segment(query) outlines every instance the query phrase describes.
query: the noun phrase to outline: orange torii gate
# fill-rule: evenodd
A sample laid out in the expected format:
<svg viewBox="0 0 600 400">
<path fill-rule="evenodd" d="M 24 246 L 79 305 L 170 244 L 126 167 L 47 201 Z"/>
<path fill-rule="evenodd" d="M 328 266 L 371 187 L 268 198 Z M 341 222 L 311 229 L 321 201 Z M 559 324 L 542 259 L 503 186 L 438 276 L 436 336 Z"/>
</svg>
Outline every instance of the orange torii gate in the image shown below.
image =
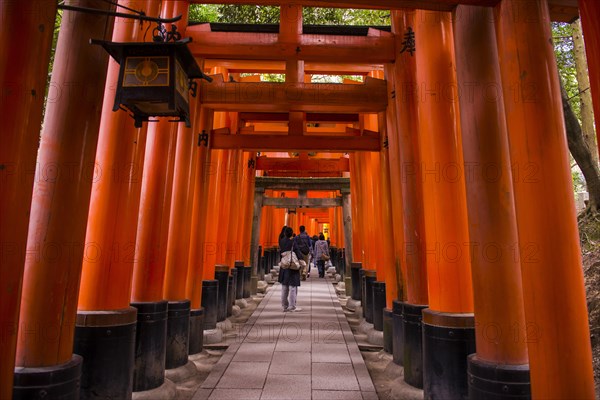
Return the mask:
<svg viewBox="0 0 600 400">
<path fill-rule="evenodd" d="M 460 333 L 470 354 L 475 344 L 476 355 L 470 359 L 471 398 L 478 398 L 479 383 L 495 379 L 488 371 L 502 370 L 515 379 L 505 387 L 528 397 L 530 371 L 534 398 L 563 397 L 593 398 L 593 377 L 581 263 L 555 62 L 550 43 L 549 21 L 573 21 L 581 11 L 597 120 L 600 116 L 600 40 L 597 24 L 599 2 L 592 0 L 384 0 L 376 4 L 363 0 L 302 1 L 302 5 L 392 9 L 392 33 L 370 28 L 365 36 L 303 34 L 300 5 L 274 0 L 238 0 L 225 3 L 282 5 L 279 33 L 212 32 L 209 25 L 178 28 L 194 39 L 191 49 L 208 70 L 216 67 L 232 72 L 286 72 L 286 84 L 217 81 L 201 85 L 201 102 L 196 109 L 193 133 L 209 132 L 208 145 L 185 149 L 186 134 L 163 122 L 136 130 L 123 115 L 102 111 L 103 96 L 112 96 L 115 74 L 105 55 L 88 48 L 86 40 L 111 34 L 95 17 L 65 11 L 52 77 L 65 94 L 47 107 L 34 180 L 44 91 L 56 4 L 3 1 L 1 28 L 8 38 L 14 26 L 20 26 L 23 42 L 3 41 L 0 74 L 3 86 L 0 206 L 1 281 L 0 306 L 3 340 L 0 350 L 0 398 L 11 398 L 16 358 L 15 398 L 26 397 L 40 389 L 27 382 L 32 373 L 49 377 L 45 395 L 54 399 L 56 389 L 76 395 L 82 362 L 72 348 L 119 351 L 122 358 L 107 358 L 101 366 L 83 360 L 82 395 L 96 391 L 127 399 L 132 389 L 153 388 L 164 380 L 164 368 L 157 368 L 155 377 L 135 376 L 149 385 L 134 386 L 132 333 L 136 319 L 148 316 L 166 321 L 167 301 L 199 309 L 202 277 L 214 278 L 214 266 L 201 263 L 197 250 L 222 216 L 228 220 L 239 192 L 246 203 L 239 215 L 248 233 L 254 186 L 227 178 L 227 167 L 244 168 L 251 155 L 240 150 L 379 151 L 384 157 L 358 157 L 362 162 L 351 161 L 352 193 L 366 193 L 361 183 L 385 186 L 386 178 L 367 180 L 374 165 L 389 169 L 390 196 L 395 264 L 382 272 L 402 271 L 402 305 L 411 317 L 425 316 L 426 342 L 415 341 L 408 350 L 418 358 L 424 344 L 426 396 L 464 396 L 467 380 L 465 353 L 447 360 L 444 367 L 461 378 L 454 383 L 435 376 L 429 356 L 443 345 L 433 337 Z M 340 121 L 356 125 L 341 133 L 312 134 L 302 128 L 310 113 L 344 114 L 379 113 L 377 132 L 365 129 L 364 121 Z M 284 135 L 237 129 L 238 112 L 284 113 L 290 127 Z M 321 86 L 304 81 L 306 73 L 365 74 L 385 70 L 386 80 L 370 78 L 362 85 Z M 491 82 L 497 91 L 493 102 L 474 86 L 473 99 L 459 98 L 453 89 L 475 81 Z M 135 24 L 115 24 L 113 38 L 120 41 L 143 41 Z M 116 167 L 117 180 L 101 180 L 88 170 L 95 156 L 102 168 Z M 458 171 L 462 161 L 497 166 L 501 179 L 489 179 L 488 170 Z M 190 1 L 162 1 L 162 16 L 185 14 Z M 86 342 L 86 332 L 117 332 L 130 339 Z M 535 180 L 513 175 L 508 165 L 535 166 Z M 416 33 L 416 54 L 401 51 L 408 27 Z M 355 217 L 366 212 L 369 204 L 356 196 L 347 206 Z M 358 253 L 367 243 L 356 235 L 344 245 Z M 98 89 L 83 90 L 69 83 L 87 81 L 92 73 Z M 148 15 L 158 14 L 159 0 L 146 0 L 143 7 Z M 128 254 L 110 252 L 128 247 L 142 249 L 133 263 Z M 207 205 L 223 203 L 219 196 L 227 197 L 217 216 L 207 213 Z M 265 98 L 234 97 L 257 89 Z M 106 372 L 112 387 L 91 379 Z M 91 242 L 100 244 L 101 255 L 88 253 Z M 354 225 L 371 229 L 368 219 L 358 218 Z M 222 229 L 229 242 L 243 237 Z M 98 7 L 93 0 L 81 0 L 83 6 Z M 157 349 L 156 360 L 164 356 L 166 350 Z M 130 302 L 148 310 L 133 310 Z M 188 212 L 196 226 L 186 220 Z"/>
</svg>

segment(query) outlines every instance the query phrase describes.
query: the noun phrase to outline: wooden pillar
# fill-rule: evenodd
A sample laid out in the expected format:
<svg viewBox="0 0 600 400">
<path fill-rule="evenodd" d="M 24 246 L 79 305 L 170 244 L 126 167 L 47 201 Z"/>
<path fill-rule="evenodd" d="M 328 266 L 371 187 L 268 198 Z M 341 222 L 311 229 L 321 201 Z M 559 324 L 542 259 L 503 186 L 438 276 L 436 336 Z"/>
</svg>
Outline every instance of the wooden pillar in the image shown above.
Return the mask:
<svg viewBox="0 0 600 400">
<path fill-rule="evenodd" d="M 134 266 L 131 297 L 131 304 L 138 309 L 138 321 L 136 333 L 136 356 L 133 387 L 133 392 L 150 390 L 160 386 L 164 381 L 164 369 L 154 367 L 158 364 L 164 365 L 166 350 L 167 301 L 163 300 L 164 280 L 166 263 L 173 181 L 177 142 L 177 125 L 164 118 L 159 118 L 158 122 L 150 124 L 148 128 L 136 240 L 136 258 Z M 162 3 L 161 16 L 172 17 L 175 11 L 175 1 L 166 1 Z"/>
<path fill-rule="evenodd" d="M 240 226 L 232 226 L 228 221 L 238 221 L 240 205 L 238 202 L 240 198 L 239 185 L 243 171 L 240 166 L 242 154 L 242 150 L 231 150 L 227 152 L 226 162 L 224 165 L 224 188 L 221 197 L 223 204 L 221 216 L 221 224 L 219 231 L 220 248 L 218 262 L 220 264 L 224 264 L 233 267 L 236 258 L 237 238 L 237 234 Z M 238 113 L 229 113 L 230 128 L 232 132 L 237 132 L 238 128 Z"/>
<path fill-rule="evenodd" d="M 206 194 L 208 187 L 208 180 L 206 175 L 208 154 L 207 143 L 200 141 L 201 135 L 209 132 L 212 127 L 213 110 L 201 107 L 194 120 L 192 136 L 198 141 L 194 144 L 193 157 L 196 158 L 191 178 L 193 188 L 190 201 L 191 210 L 190 215 L 190 240 L 186 284 L 186 297 L 191 302 L 189 342 L 189 354 L 197 354 L 203 350 L 203 339 L 204 323 L 206 316 L 206 309 L 201 307 L 203 270 L 202 255 L 202 248 L 205 236 L 205 224 L 207 211 Z"/>
<path fill-rule="evenodd" d="M 551 38 L 550 19 L 547 2 L 542 0 L 529 1 L 526 8 L 520 1 L 503 0 L 498 7 L 496 27 L 513 177 L 523 285 L 527 336 L 533 398 L 594 398 L 594 385 L 587 309 L 569 158 L 557 70 Z"/>
<path fill-rule="evenodd" d="M 350 247 L 352 250 L 352 260 L 357 261 L 362 260 L 362 245 L 361 236 L 362 220 L 359 209 L 360 195 L 360 166 L 358 160 L 357 153 L 353 153 L 349 155 L 350 173 L 350 179 L 351 193 L 354 193 L 354 200 L 351 202 L 352 232 L 351 236 L 352 240 Z"/>
<path fill-rule="evenodd" d="M 417 110 L 418 100 L 416 96 L 417 78 L 416 58 L 405 50 L 396 61 L 393 71 L 395 84 L 393 105 L 397 123 L 397 134 L 388 134 L 390 148 L 397 154 L 400 171 L 395 174 L 391 175 L 391 188 L 399 187 L 401 191 L 400 196 L 402 207 L 402 218 L 397 219 L 402 222 L 403 235 L 402 251 L 404 255 L 400 262 L 406 264 L 406 301 L 411 304 L 418 305 L 425 305 L 429 304 L 427 281 L 427 273 L 425 251 L 425 237 L 423 199 L 423 182 L 421 167 L 421 160 L 418 137 L 418 125 Z M 399 41 L 403 41 L 409 27 L 414 31 L 416 23 L 414 10 L 392 11 L 392 29 Z M 402 49 L 403 45 L 399 42 L 396 46 Z"/>
<path fill-rule="evenodd" d="M 207 194 L 208 198 L 207 206 L 210 211 L 207 215 L 206 224 L 205 242 L 203 248 L 204 252 L 202 261 L 204 265 L 203 270 L 203 276 L 205 280 L 214 280 L 215 264 L 225 262 L 221 257 L 221 249 L 225 241 L 222 236 L 227 230 L 227 226 L 223 227 L 222 224 L 227 225 L 228 211 L 229 210 L 227 202 L 228 198 L 224 195 L 227 175 L 227 168 L 231 150 L 216 150 L 210 149 L 210 156 L 209 186 Z M 222 128 L 229 127 L 228 116 L 226 112 L 215 112 L 213 120 L 214 128 Z M 210 71 L 214 74 L 222 74 L 225 81 L 228 79 L 228 72 L 225 68 L 217 67 Z"/>
<path fill-rule="evenodd" d="M 374 157 L 379 157 L 380 161 L 380 175 L 377 207 L 379 210 L 380 237 L 382 260 L 382 268 L 385 272 L 384 277 L 378 277 L 378 281 L 385 281 L 386 285 L 386 307 L 392 309 L 392 301 L 397 299 L 402 284 L 401 279 L 401 275 L 397 273 L 395 261 L 394 240 L 394 229 L 400 229 L 400 226 L 397 227 L 392 225 L 393 220 L 391 206 L 392 202 L 390 185 L 389 146 L 386 141 L 389 134 L 386 122 L 386 118 L 385 114 L 380 114 L 378 124 L 382 142 L 382 147 L 379 154 L 374 153 Z"/>
<path fill-rule="evenodd" d="M 87 224 L 86 241 L 91 247 L 84 258 L 79 296 L 74 352 L 84 357 L 82 376 L 82 398 L 96 395 L 111 397 L 127 397 L 131 395 L 133 374 L 136 309 L 130 306 L 131 288 L 137 224 L 147 127 L 135 128 L 131 117 L 126 113 L 112 111 L 120 65 L 110 58 L 104 94 L 96 163 L 102 169 L 93 183 Z M 112 40 L 116 42 L 143 41 L 139 21 L 116 19 Z M 127 333 L 112 340 L 104 340 L 102 335 L 93 332 L 116 328 Z M 144 3 L 144 10 L 149 16 L 158 13 L 159 1 L 151 0 Z M 112 354 L 109 358 L 99 354 Z"/>
<path fill-rule="evenodd" d="M 168 226 L 163 225 L 163 213 L 169 213 L 169 201 L 171 189 L 169 182 L 169 164 L 175 149 L 175 144 L 173 138 L 177 136 L 175 130 L 177 126 L 162 118 L 160 121 L 149 126 L 146 148 L 139 217 L 138 221 L 136 245 L 136 261 L 134 267 L 133 283 L 131 299 L 132 302 L 154 302 L 163 300 L 165 261 L 163 254 L 167 255 L 162 249 L 163 244 L 161 240 L 163 230 L 167 230 Z"/>
<path fill-rule="evenodd" d="M 174 158 L 172 185 L 167 186 L 166 190 L 171 190 L 171 197 L 168 221 L 163 228 L 167 232 L 165 252 L 165 268 L 163 292 L 163 299 L 168 301 L 168 309 L 165 369 L 172 369 L 184 366 L 188 361 L 191 300 L 187 298 L 186 286 L 190 240 L 190 207 L 190 185 L 192 173 L 195 169 L 194 148 L 197 144 L 197 139 L 194 134 L 195 130 L 187 127 L 183 124 L 177 124 L 175 153 Z M 172 15 L 182 15 L 182 19 L 179 23 L 178 30 L 182 32 L 186 29 L 189 1 L 175 1 L 173 5 Z M 189 96 L 189 100 L 192 117 L 196 119 L 200 110 L 200 101 Z M 193 128 L 199 126 L 194 120 Z"/>
<path fill-rule="evenodd" d="M 600 126 L 600 27 L 598 24 L 598 19 L 600 15 L 600 6 L 599 2 L 592 0 L 579 0 L 579 10 L 584 37 L 590 80 L 590 89 L 592 94 L 594 114 L 596 123 L 596 131 Z"/>
<path fill-rule="evenodd" d="M 197 159 L 193 180 L 195 181 L 193 197 L 193 207 L 191 217 L 191 224 L 190 243 L 188 261 L 188 270 L 186 282 L 186 298 L 191 299 L 191 309 L 199 309 L 200 305 L 202 284 L 202 246 L 204 241 L 205 223 L 207 209 L 206 199 L 205 195 L 208 187 L 207 164 L 208 150 L 205 144 L 196 143 L 194 155 Z M 212 124 L 213 111 L 209 109 L 202 107 L 200 112 L 197 132 L 196 139 L 198 139 L 198 135 L 210 131 Z"/>
<path fill-rule="evenodd" d="M 386 65 L 384 68 L 386 79 L 388 83 L 388 106 L 385 114 L 386 122 L 386 135 L 384 144 L 384 148 L 387 155 L 387 164 L 389 171 L 388 186 L 390 201 L 389 205 L 391 216 L 390 222 L 393 228 L 394 267 L 398 282 L 398 289 L 397 298 L 393 299 L 399 301 L 406 300 L 407 285 L 406 278 L 406 266 L 404 226 L 403 216 L 404 210 L 403 204 L 402 187 L 406 182 L 402 180 L 401 175 L 402 168 L 401 167 L 400 150 L 398 145 L 399 141 L 399 133 L 396 112 L 396 100 L 395 77 L 393 65 Z"/>
<path fill-rule="evenodd" d="M 295 4 L 281 4 L 280 9 L 279 42 L 299 46 L 302 33 L 302 6 Z M 286 60 L 286 82 L 304 82 L 304 61 L 291 57 Z"/>
<path fill-rule="evenodd" d="M 191 175 L 194 148 L 197 144 L 197 138 L 192 129 L 186 127 L 182 124 L 178 124 L 176 153 L 175 157 L 174 180 L 172 190 L 172 198 L 168 231 L 168 238 L 165 271 L 165 281 L 163 291 L 163 297 L 170 301 L 183 300 L 187 298 L 185 287 L 187 272 L 190 241 L 190 216 L 187 209 L 189 184 Z M 196 112 L 200 111 L 198 106 Z"/>
<path fill-rule="evenodd" d="M 423 185 L 423 199 L 425 220 L 426 254 L 429 300 L 429 309 L 423 310 L 423 381 L 425 397 L 440 398 L 459 398 L 467 395 L 466 357 L 475 351 L 471 269 L 468 244 L 469 240 L 466 204 L 465 182 L 462 168 L 463 164 L 462 144 L 455 64 L 452 18 L 450 13 L 417 11 L 416 17 L 418 21 L 414 30 L 418 45 L 415 54 L 417 66 L 417 82 L 421 82 L 418 107 L 419 120 L 418 125 Z M 457 339 L 451 342 L 442 340 L 451 330 Z M 435 369 L 441 364 L 442 371 Z M 406 304 L 403 311 L 407 315 Z"/>
<path fill-rule="evenodd" d="M 502 86 L 494 25 L 489 22 L 494 20 L 493 9 L 485 7 L 458 6 L 456 13 L 470 18 L 457 18 L 455 26 L 456 57 L 459 88 L 467 88 L 475 82 L 480 83 L 460 97 L 461 115 L 469 225 L 475 314 L 477 321 L 475 329 L 477 353 L 468 358 L 473 379 L 469 380 L 470 399 L 480 399 L 493 394 L 502 397 L 508 392 L 521 394 L 523 398 L 530 396 L 528 359 L 526 339 L 522 334 L 526 331 L 520 263 L 518 258 L 514 257 L 514 246 L 518 241 L 514 196 L 504 104 L 500 90 Z M 490 99 L 489 87 L 496 88 Z M 492 378 L 502 373 L 502 378 Z M 488 386 L 490 380 L 496 383 Z"/>
<path fill-rule="evenodd" d="M 256 171 L 254 165 L 256 158 L 254 153 L 246 153 L 248 157 L 246 163 L 241 166 L 245 169 L 244 181 L 245 185 L 242 204 L 244 208 L 244 215 L 243 219 L 244 223 L 244 228 L 240 233 L 242 248 L 242 259 L 246 265 L 251 265 L 251 245 L 248 233 L 252 231 L 254 193 L 255 187 L 255 175 Z"/>
<path fill-rule="evenodd" d="M 351 295 L 351 290 L 352 286 L 351 281 L 351 264 L 353 260 L 353 225 L 351 197 L 350 191 L 345 189 L 341 190 L 342 198 L 342 206 L 343 228 L 345 248 L 345 284 L 347 295 Z"/>
<path fill-rule="evenodd" d="M 208 175 L 207 208 L 211 212 L 207 212 L 205 231 L 205 240 L 203 246 L 203 254 L 202 261 L 204 265 L 203 270 L 203 280 L 214 280 L 214 267 L 217 261 L 218 243 L 218 227 L 219 211 L 221 206 L 219 196 L 220 175 L 219 172 L 222 168 L 224 154 L 224 150 L 210 150 L 210 160 L 208 166 L 209 170 Z M 215 119 L 221 116 L 215 113 Z"/>
<path fill-rule="evenodd" d="M 56 386 L 67 385 L 69 396 L 79 396 L 79 386 L 61 381 L 59 370 L 72 370 L 74 375 L 62 379 L 77 379 L 81 357 L 73 355 L 73 335 L 82 262 L 85 249 L 84 242 L 91 186 L 94 178 L 94 158 L 98 137 L 103 92 L 109 56 L 102 48 L 88 45 L 87 37 L 109 39 L 112 33 L 112 20 L 86 14 L 65 11 L 56 49 L 52 80 L 61 91 L 60 98 L 47 104 L 38 155 L 38 169 L 33 190 L 27 245 L 30 254 L 25 263 L 20 320 L 20 334 L 16 357 L 15 398 L 32 396 L 40 388 L 31 388 L 28 378 L 31 374 L 47 374 L 49 379 L 47 391 L 61 390 Z M 79 5 L 113 9 L 113 5 L 100 5 L 92 1 L 82 1 Z"/>
<path fill-rule="evenodd" d="M 0 60 L 0 86 L 2 90 L 0 101 L 0 119 L 2 123 L 2 144 L 0 148 L 0 213 L 2 222 L 0 226 L 0 275 L 2 279 L 0 286 L 0 325 L 3 329 L 0 351 L 0 398 L 11 398 L 22 285 L 29 217 L 44 98 L 57 2 L 1 2 L 0 7 L 0 30 L 4 38 L 10 38 L 15 32 L 19 32 L 18 40 L 6 39 L 0 45 L 0 53 L 4 55 Z"/>
<path fill-rule="evenodd" d="M 256 188 L 254 194 L 254 200 L 252 225 L 251 238 L 251 260 L 252 272 L 253 276 L 258 276 L 258 249 L 260 233 L 261 223 L 261 216 L 263 205 L 262 205 L 264 193 L 264 189 L 260 188 Z"/>
</svg>

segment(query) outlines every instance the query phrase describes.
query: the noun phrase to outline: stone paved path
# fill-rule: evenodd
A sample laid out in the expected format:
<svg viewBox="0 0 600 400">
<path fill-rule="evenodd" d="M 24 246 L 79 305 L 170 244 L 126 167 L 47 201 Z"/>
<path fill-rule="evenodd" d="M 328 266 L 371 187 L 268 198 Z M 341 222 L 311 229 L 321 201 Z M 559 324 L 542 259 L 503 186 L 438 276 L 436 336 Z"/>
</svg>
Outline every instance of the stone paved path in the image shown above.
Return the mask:
<svg viewBox="0 0 600 400">
<path fill-rule="evenodd" d="M 281 287 L 278 283 L 272 286 L 243 328 L 239 330 L 238 340 L 229 347 L 194 396 L 192 400 L 235 399 L 256 399 L 371 400 L 378 399 L 373 383 L 331 283 L 327 278 L 321 279 L 315 274 L 303 282 L 299 290 L 297 306 L 302 308 L 301 312 L 283 313 L 280 303 Z"/>
</svg>

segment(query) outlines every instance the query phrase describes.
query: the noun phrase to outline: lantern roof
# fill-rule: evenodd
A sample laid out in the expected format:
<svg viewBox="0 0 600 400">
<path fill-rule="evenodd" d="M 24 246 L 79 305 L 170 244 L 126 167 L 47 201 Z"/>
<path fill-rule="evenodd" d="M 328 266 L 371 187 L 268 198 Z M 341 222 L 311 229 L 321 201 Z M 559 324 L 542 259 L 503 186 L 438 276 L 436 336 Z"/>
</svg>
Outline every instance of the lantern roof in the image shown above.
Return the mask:
<svg viewBox="0 0 600 400">
<path fill-rule="evenodd" d="M 190 79 L 202 78 L 207 79 L 208 77 L 202 72 L 187 45 L 192 39 L 188 37 L 175 42 L 113 42 L 91 39 L 89 43 L 100 45 L 120 64 L 125 57 L 132 56 L 155 56 L 175 54 L 177 58 L 181 60 L 181 66 Z"/>
</svg>

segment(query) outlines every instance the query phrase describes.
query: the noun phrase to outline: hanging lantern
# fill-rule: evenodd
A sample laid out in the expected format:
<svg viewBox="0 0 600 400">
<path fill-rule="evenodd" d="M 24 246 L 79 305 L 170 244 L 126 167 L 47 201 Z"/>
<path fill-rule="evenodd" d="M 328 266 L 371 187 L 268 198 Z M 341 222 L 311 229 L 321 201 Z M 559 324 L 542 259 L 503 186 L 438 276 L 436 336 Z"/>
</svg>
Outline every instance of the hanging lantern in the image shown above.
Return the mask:
<svg viewBox="0 0 600 400">
<path fill-rule="evenodd" d="M 90 43 L 101 45 L 120 65 L 120 69 L 113 111 L 124 109 L 130 111 L 137 127 L 141 127 L 143 121 L 149 121 L 149 117 L 179 117 L 175 122 L 185 122 L 186 126 L 190 128 L 189 94 L 196 97 L 197 83 L 192 80 L 201 78 L 209 80 L 213 80 L 201 71 L 187 46 L 192 39 L 174 40 L 181 37 L 174 24 L 168 34 L 160 24 L 158 29 L 163 35 L 155 35 L 155 42 L 141 42 L 120 43 L 94 40 Z"/>
</svg>

